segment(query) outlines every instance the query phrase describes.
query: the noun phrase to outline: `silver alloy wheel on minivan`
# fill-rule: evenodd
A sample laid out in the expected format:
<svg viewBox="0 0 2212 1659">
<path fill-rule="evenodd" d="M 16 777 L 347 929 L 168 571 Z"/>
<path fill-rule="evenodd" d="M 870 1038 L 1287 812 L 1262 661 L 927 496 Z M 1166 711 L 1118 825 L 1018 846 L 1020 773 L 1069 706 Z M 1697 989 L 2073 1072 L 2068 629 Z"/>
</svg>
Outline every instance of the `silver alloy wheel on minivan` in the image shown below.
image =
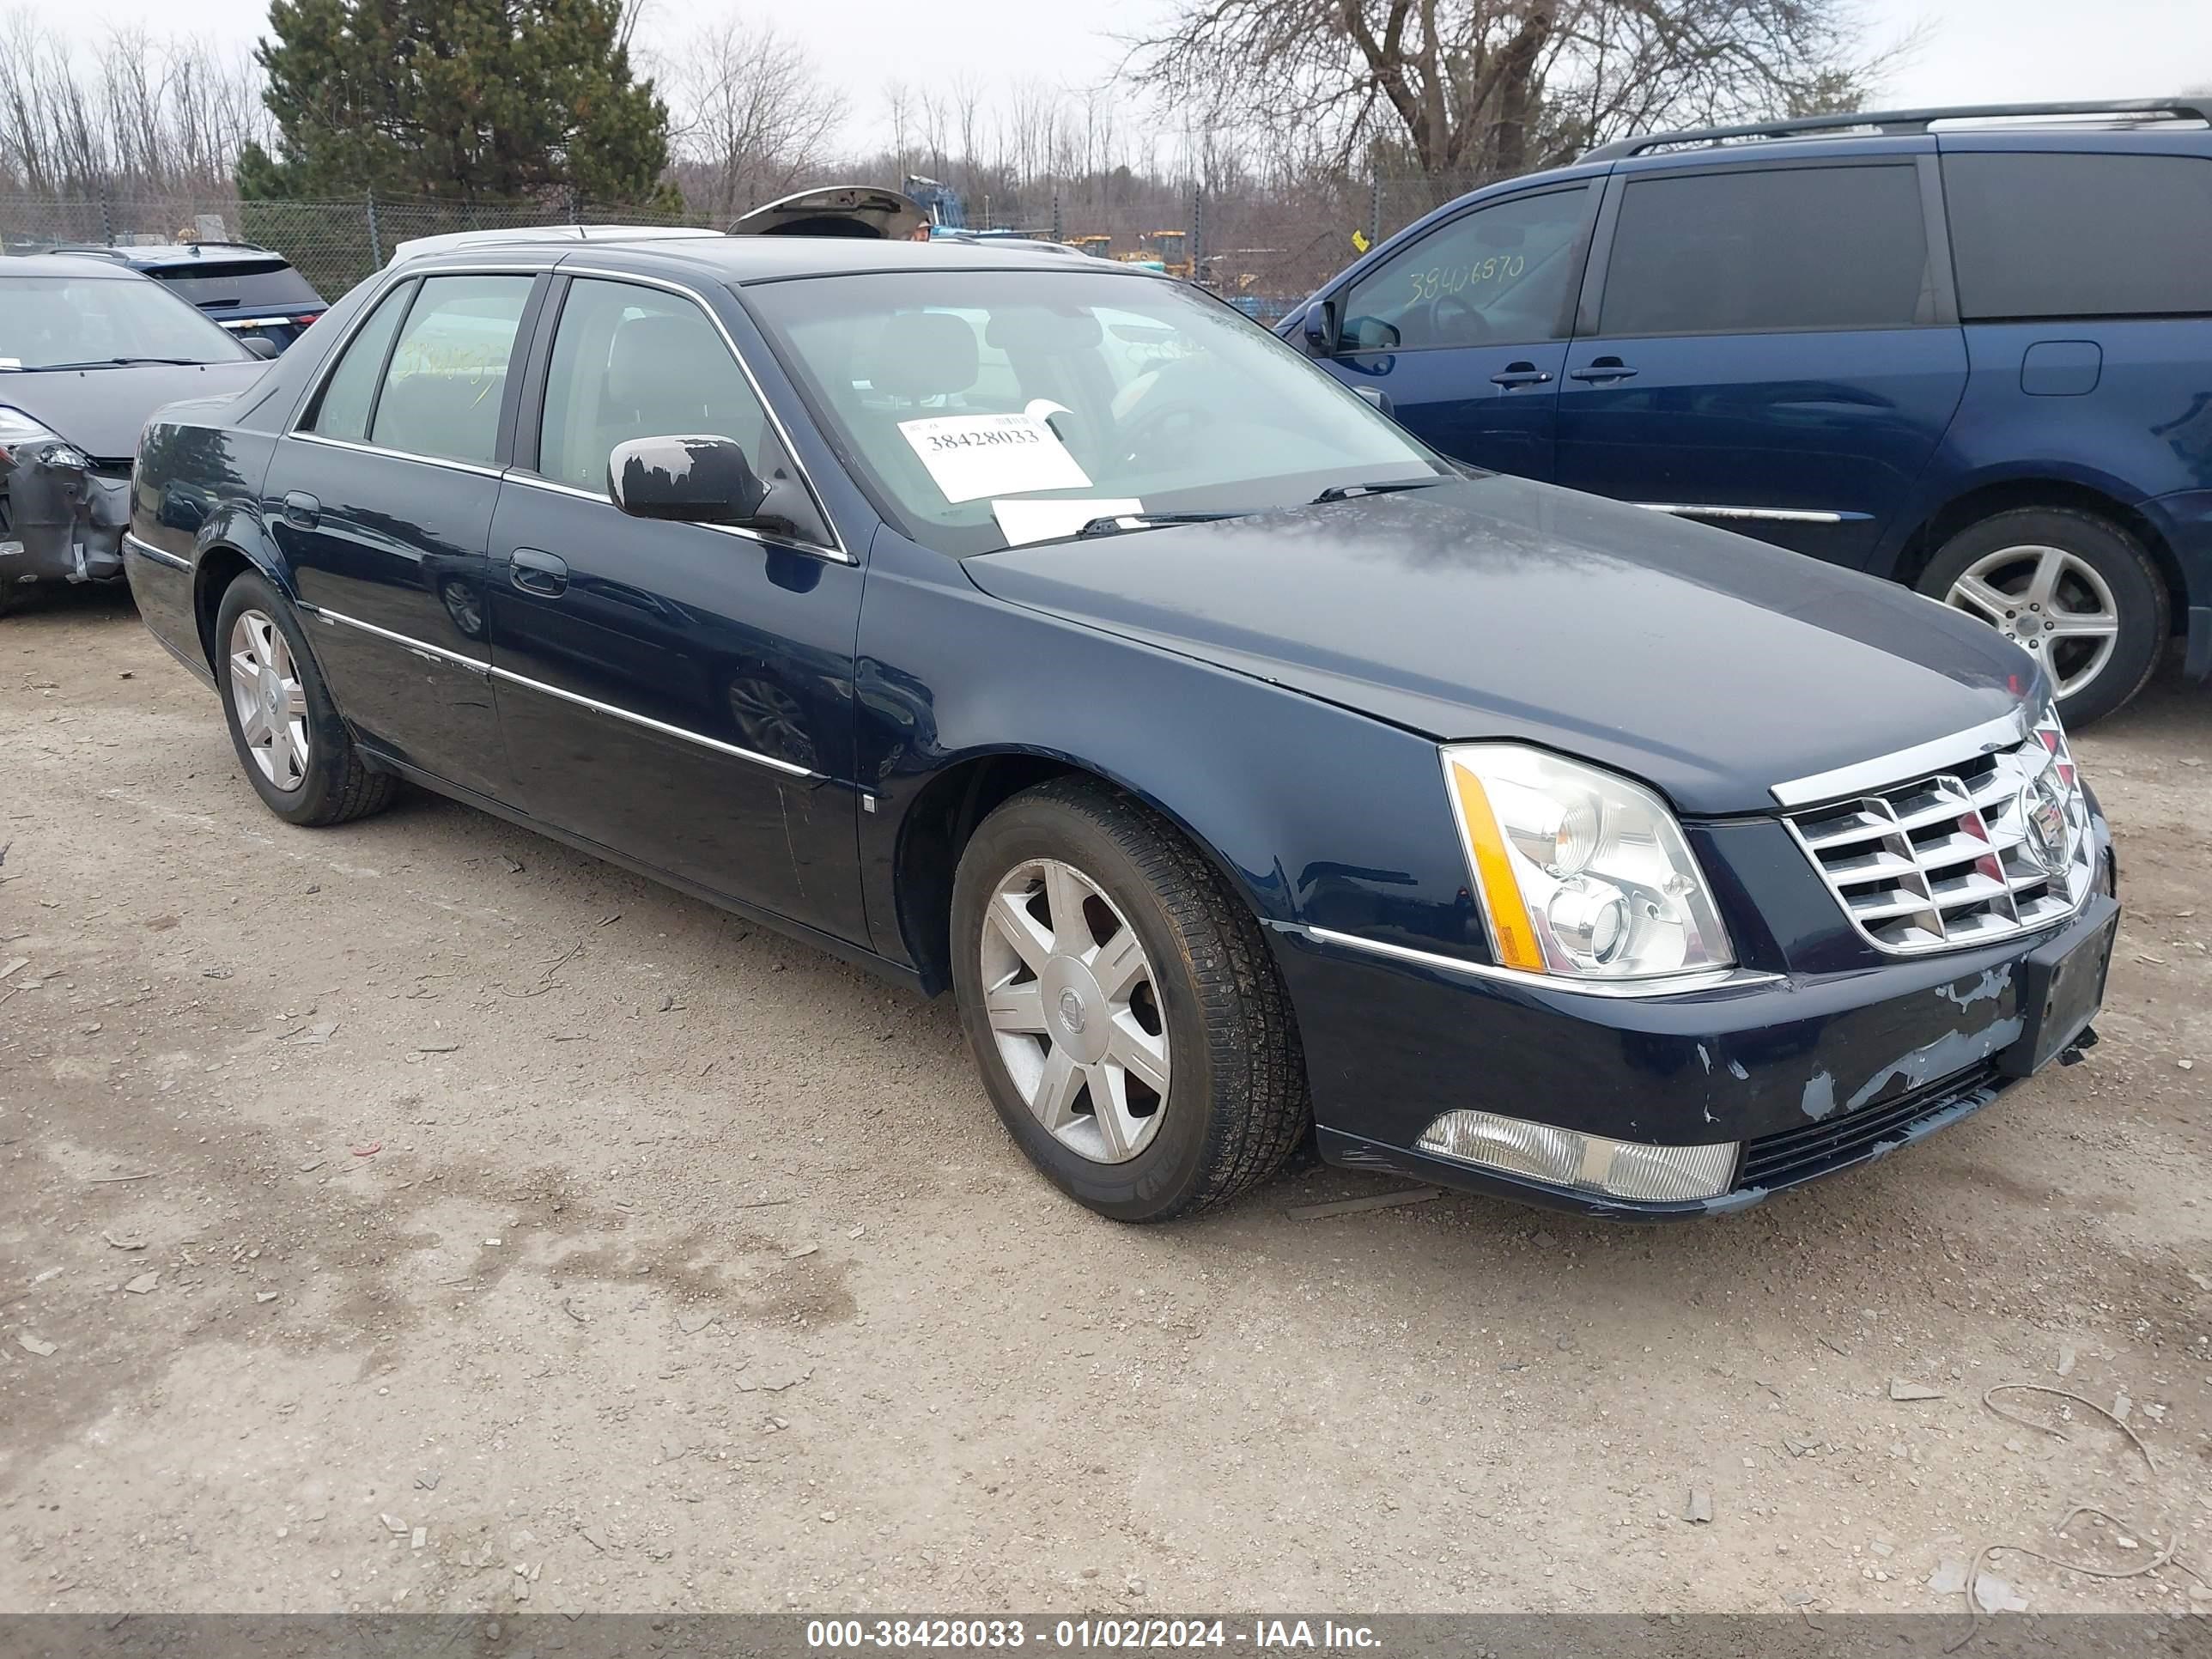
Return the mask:
<svg viewBox="0 0 2212 1659">
<path fill-rule="evenodd" d="M 246 744 L 264 777 L 279 790 L 295 791 L 305 782 L 311 758 L 307 697 L 285 636 L 266 613 L 250 608 L 238 614 L 230 633 L 228 661 L 230 696 Z"/>
<path fill-rule="evenodd" d="M 2046 545 L 2021 545 L 1999 549 L 1976 560 L 1954 580 L 1946 597 L 1952 605 L 1996 627 L 2008 639 L 2045 659 L 2045 669 L 2062 699 L 2080 693 L 2107 666 L 2118 642 L 2121 623 L 2111 586 L 2087 560 L 2062 548 Z"/>
<path fill-rule="evenodd" d="M 1092 1163 L 1120 1164 L 1137 1156 L 1153 1140 L 1164 1116 L 1170 1076 L 1169 1042 L 1152 966 L 1134 930 L 1098 884 L 1071 864 L 1040 858 L 1017 865 L 995 884 L 979 943 L 986 1018 L 1010 1079 L 1039 1122 L 1060 1143 Z"/>
</svg>

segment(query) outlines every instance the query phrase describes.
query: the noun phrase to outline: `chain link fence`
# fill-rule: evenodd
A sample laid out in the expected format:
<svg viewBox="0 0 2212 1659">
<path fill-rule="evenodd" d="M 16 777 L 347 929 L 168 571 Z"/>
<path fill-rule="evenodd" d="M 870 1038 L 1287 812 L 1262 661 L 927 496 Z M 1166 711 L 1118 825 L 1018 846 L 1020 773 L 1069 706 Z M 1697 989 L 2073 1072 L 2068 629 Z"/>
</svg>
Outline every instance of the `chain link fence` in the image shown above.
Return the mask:
<svg viewBox="0 0 2212 1659">
<path fill-rule="evenodd" d="M 1266 188 L 1168 192 L 1157 187 L 1121 192 L 1095 181 L 1059 185 L 1047 180 L 969 204 L 971 228 L 1007 229 L 1075 244 L 1102 258 L 1155 260 L 1176 274 L 1193 276 L 1261 321 L 1271 322 L 1376 243 L 1485 179 L 1379 175 L 1316 179 Z M 334 300 L 390 259 L 402 241 L 451 232 L 567 222 L 708 225 L 708 217 L 578 199 L 462 202 L 376 196 L 329 201 L 241 201 L 234 195 L 184 193 L 127 201 L 0 196 L 0 252 L 19 253 L 59 246 L 230 241 L 251 242 L 284 256 L 326 300 Z"/>
<path fill-rule="evenodd" d="M 459 231 L 561 223 L 705 224 L 704 217 L 574 198 L 526 202 L 464 202 L 373 196 L 335 201 L 241 201 L 234 197 L 181 194 L 152 200 L 64 199 L 0 196 L 0 253 L 16 254 L 75 246 L 121 246 L 177 242 L 240 242 L 255 245 L 284 256 L 325 299 L 332 301 L 390 259 L 399 244 L 415 238 Z"/>
</svg>

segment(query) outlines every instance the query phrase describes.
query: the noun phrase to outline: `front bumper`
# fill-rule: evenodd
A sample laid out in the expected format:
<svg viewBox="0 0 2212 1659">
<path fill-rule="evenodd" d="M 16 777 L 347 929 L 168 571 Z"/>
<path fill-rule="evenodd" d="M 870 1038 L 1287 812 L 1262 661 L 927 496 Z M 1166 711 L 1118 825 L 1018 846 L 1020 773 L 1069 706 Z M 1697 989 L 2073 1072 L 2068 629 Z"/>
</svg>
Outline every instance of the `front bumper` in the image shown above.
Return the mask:
<svg viewBox="0 0 2212 1659">
<path fill-rule="evenodd" d="M 1322 1156 L 1330 1161 L 1610 1218 L 1668 1219 L 1725 1212 L 1884 1155 L 1981 1109 L 2016 1080 L 2003 1073 L 2029 1022 L 2021 1001 L 2027 958 L 2055 940 L 2095 932 L 2100 906 L 2096 900 L 2066 924 L 1989 946 L 1825 975 L 1789 975 L 1735 987 L 1659 998 L 1607 997 L 1384 957 L 1289 927 L 1269 931 L 1299 1021 Z M 1436 1118 L 1455 1109 L 1485 1111 L 1622 1140 L 1671 1146 L 1743 1143 L 1733 1182 L 1719 1196 L 1688 1202 L 1647 1202 L 1537 1182 L 1419 1150 L 1416 1143 Z M 2096 829 L 2100 857 L 2109 848 L 2100 821 Z"/>
<path fill-rule="evenodd" d="M 0 477 L 0 491 L 6 496 L 9 527 L 0 532 L 0 584 L 61 580 L 73 583 L 117 579 L 124 574 L 121 542 L 130 518 L 130 480 L 96 468 L 67 444 L 51 442 L 24 446 Z"/>
</svg>

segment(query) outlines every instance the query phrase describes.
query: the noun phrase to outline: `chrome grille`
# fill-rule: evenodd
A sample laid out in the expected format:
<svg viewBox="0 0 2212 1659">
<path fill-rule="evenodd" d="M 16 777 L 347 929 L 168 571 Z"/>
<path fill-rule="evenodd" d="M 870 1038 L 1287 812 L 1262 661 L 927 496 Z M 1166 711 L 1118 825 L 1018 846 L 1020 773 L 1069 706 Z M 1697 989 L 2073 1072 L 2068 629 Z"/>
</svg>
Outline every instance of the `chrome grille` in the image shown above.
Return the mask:
<svg viewBox="0 0 2212 1659">
<path fill-rule="evenodd" d="M 2094 853 L 2087 804 L 2057 715 L 2048 708 L 2033 722 L 2027 738 L 1934 773 L 1788 814 L 1786 822 L 1859 933 L 1884 952 L 1911 954 L 1960 948 L 2039 928 L 2073 915 L 2092 891 Z"/>
</svg>

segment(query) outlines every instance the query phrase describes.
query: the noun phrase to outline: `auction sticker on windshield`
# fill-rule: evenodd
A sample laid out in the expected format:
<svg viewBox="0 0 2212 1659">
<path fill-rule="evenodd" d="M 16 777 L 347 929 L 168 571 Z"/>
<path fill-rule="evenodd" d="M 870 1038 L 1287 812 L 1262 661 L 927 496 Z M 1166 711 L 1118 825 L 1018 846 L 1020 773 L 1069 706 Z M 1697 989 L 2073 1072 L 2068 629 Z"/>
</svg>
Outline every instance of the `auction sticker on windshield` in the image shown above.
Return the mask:
<svg viewBox="0 0 2212 1659">
<path fill-rule="evenodd" d="M 1092 483 L 1045 422 L 1027 413 L 938 417 L 903 422 L 899 428 L 948 501 L 957 503 L 984 497 L 1064 488 L 1089 489 Z"/>
</svg>

